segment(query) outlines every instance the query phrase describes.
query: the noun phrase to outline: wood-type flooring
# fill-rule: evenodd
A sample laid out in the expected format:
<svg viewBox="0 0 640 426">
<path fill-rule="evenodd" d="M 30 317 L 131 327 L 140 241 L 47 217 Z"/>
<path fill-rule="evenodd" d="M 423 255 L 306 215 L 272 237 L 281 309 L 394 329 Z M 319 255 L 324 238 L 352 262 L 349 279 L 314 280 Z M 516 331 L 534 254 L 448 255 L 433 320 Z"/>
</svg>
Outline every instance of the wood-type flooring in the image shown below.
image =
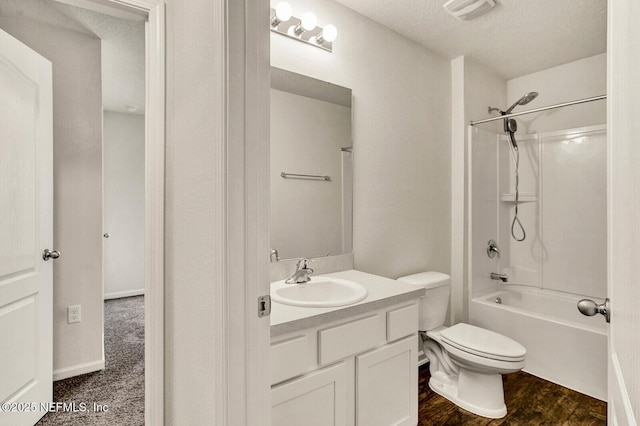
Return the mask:
<svg viewBox="0 0 640 426">
<path fill-rule="evenodd" d="M 517 425 L 558 425 L 569 426 L 606 425 L 607 404 L 604 402 L 523 372 L 519 372 L 503 376 L 507 414 L 503 419 L 487 419 L 467 412 L 431 390 L 428 385 L 429 376 L 428 365 L 420 367 L 419 386 L 419 425 L 468 425 L 472 426 Z"/>
</svg>

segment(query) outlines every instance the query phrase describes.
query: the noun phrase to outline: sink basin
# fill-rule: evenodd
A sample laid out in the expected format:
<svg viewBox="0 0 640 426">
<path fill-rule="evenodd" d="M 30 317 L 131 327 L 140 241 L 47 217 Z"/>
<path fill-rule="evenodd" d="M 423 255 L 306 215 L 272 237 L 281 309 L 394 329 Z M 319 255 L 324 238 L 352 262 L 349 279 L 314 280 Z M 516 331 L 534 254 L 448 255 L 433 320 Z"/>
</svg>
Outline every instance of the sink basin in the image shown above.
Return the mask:
<svg viewBox="0 0 640 426">
<path fill-rule="evenodd" d="M 367 295 L 367 290 L 361 285 L 355 282 L 343 279 L 330 277 L 312 277 L 310 282 L 299 284 L 287 284 L 282 281 L 273 283 L 271 287 L 271 300 L 284 304 L 303 307 L 331 307 L 344 306 L 356 303 L 364 299 Z"/>
</svg>

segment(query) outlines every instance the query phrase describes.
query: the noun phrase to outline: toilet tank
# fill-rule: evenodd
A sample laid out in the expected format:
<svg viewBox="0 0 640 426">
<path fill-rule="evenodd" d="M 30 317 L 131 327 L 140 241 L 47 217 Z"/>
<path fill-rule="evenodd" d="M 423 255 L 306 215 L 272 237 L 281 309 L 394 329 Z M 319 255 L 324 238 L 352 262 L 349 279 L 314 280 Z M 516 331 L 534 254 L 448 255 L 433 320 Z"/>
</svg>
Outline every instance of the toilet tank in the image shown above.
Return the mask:
<svg viewBox="0 0 640 426">
<path fill-rule="evenodd" d="M 449 304 L 450 288 L 450 276 L 439 272 L 429 271 L 406 276 L 398 278 L 398 281 L 421 287 L 425 289 L 425 293 L 420 300 L 419 313 L 420 311 L 419 323 L 420 331 L 428 331 L 444 325 L 445 319 Z"/>
</svg>

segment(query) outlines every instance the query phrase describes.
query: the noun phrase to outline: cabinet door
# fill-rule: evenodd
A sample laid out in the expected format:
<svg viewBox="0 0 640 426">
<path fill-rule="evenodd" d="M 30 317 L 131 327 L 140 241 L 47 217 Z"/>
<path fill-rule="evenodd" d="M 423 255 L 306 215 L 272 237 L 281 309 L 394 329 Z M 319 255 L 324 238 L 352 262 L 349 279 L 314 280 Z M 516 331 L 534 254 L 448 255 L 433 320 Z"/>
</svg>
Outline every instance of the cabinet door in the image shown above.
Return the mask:
<svg viewBox="0 0 640 426">
<path fill-rule="evenodd" d="M 415 426 L 418 421 L 418 393 L 417 338 L 415 334 L 396 342 L 379 348 L 356 357 L 356 423 L 360 426 L 381 426 L 400 425 Z"/>
<path fill-rule="evenodd" d="M 340 363 L 273 387 L 271 391 L 272 403 L 272 426 L 344 426 L 346 422 L 346 366 L 344 362 Z"/>
</svg>

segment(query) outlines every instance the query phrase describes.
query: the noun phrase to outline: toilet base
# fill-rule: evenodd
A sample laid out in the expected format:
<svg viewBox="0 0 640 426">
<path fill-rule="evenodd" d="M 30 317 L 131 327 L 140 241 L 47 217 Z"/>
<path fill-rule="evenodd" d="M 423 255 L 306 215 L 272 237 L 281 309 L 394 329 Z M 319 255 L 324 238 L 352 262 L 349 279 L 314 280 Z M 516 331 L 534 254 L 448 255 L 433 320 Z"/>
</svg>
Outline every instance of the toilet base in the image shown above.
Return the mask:
<svg viewBox="0 0 640 426">
<path fill-rule="evenodd" d="M 507 412 L 506 406 L 504 402 L 504 394 L 502 378 L 502 374 L 485 374 L 471 371 L 461 368 L 457 377 L 453 377 L 442 374 L 434 374 L 429 381 L 429 385 L 430 389 L 449 400 L 458 406 L 472 413 L 483 417 L 492 418 L 501 418 L 505 416 Z"/>
</svg>

